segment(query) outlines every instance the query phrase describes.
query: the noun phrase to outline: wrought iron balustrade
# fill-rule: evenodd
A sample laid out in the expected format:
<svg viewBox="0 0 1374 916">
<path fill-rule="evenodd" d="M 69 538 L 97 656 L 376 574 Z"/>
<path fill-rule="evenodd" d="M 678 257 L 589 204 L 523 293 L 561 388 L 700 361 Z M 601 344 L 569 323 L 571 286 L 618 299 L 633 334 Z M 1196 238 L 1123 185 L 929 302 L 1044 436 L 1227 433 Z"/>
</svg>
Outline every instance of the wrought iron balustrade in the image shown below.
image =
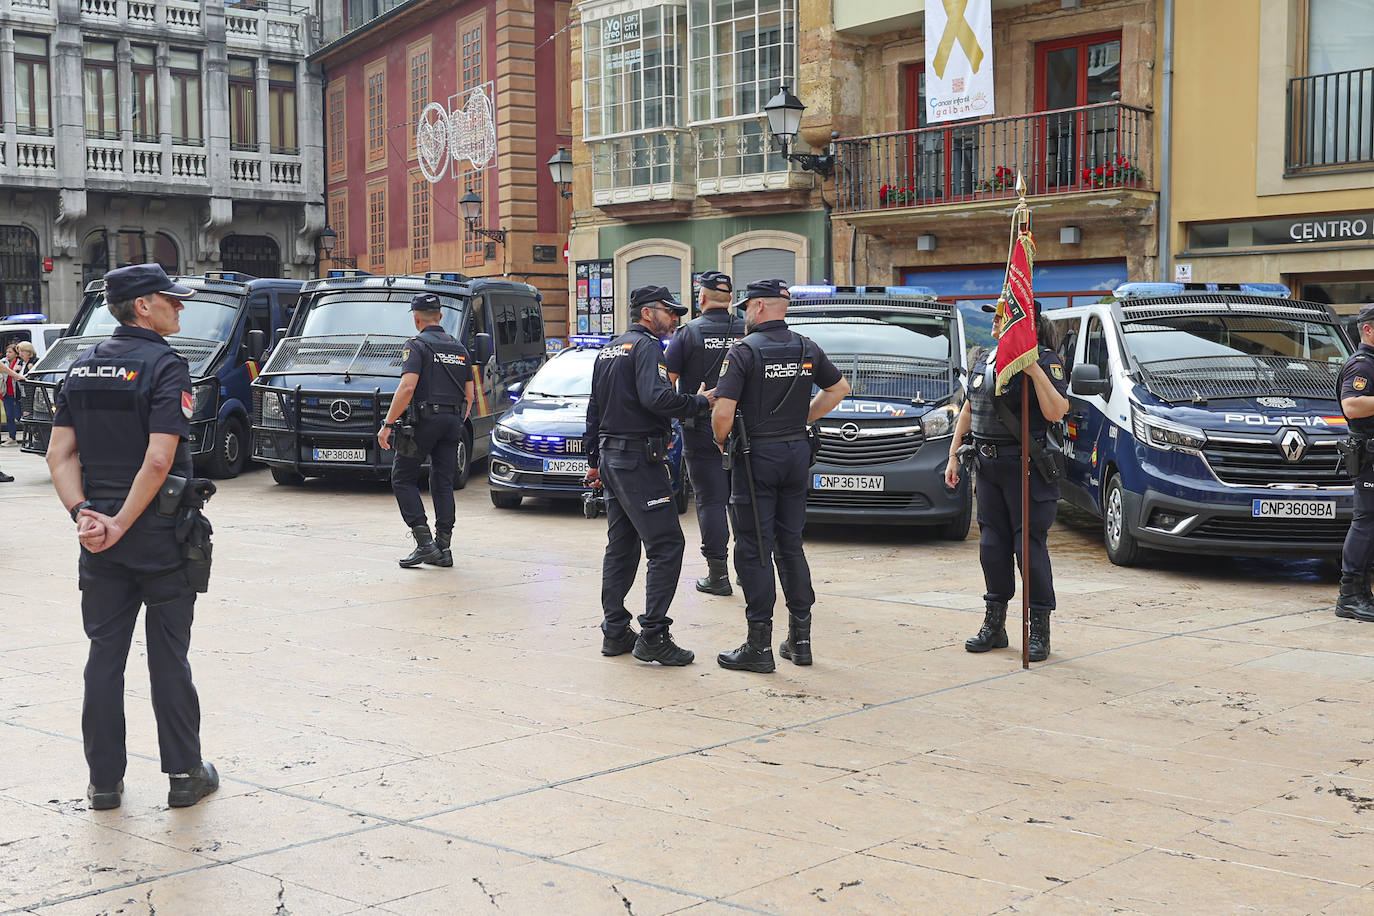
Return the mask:
<svg viewBox="0 0 1374 916">
<path fill-rule="evenodd" d="M 1306 76 L 1290 80 L 1287 95 L 1288 118 L 1286 152 L 1286 168 L 1290 172 L 1366 167 L 1374 167 L 1374 67 Z"/>
</svg>

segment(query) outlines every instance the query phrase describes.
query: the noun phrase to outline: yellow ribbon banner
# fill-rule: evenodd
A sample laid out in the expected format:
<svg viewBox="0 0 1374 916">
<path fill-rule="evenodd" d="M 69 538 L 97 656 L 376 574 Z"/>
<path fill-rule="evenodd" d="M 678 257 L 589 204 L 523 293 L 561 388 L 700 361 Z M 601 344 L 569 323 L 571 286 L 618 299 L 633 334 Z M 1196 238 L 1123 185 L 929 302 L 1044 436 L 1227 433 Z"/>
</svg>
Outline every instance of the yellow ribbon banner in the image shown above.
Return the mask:
<svg viewBox="0 0 1374 916">
<path fill-rule="evenodd" d="M 936 74 L 943 79 L 956 39 L 970 61 L 973 74 L 979 71 L 984 54 L 977 40 L 977 36 L 965 16 L 969 0 L 942 0 L 947 20 L 933 63 Z"/>
</svg>

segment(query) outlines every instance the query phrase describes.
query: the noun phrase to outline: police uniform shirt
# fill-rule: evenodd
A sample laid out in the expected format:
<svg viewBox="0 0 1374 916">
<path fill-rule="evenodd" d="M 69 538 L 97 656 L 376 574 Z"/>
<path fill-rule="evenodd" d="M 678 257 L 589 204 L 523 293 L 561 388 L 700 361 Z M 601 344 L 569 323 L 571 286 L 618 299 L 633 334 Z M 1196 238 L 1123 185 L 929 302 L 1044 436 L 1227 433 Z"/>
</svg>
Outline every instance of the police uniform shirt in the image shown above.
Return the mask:
<svg viewBox="0 0 1374 916">
<path fill-rule="evenodd" d="M 146 456 L 149 433 L 176 435 L 184 441 L 189 438 L 194 404 L 188 362 L 155 332 L 141 327 L 123 325 L 115 329 L 112 338 L 84 351 L 71 366 L 66 383 L 58 391 L 52 425 L 74 427 L 87 488 L 128 488 Z M 171 473 L 187 477 L 193 476 L 189 451 L 179 447 Z M 145 425 L 138 392 L 150 393 Z"/>
<path fill-rule="evenodd" d="M 720 371 L 720 376 L 716 386 L 716 397 L 740 401 L 749 381 L 753 379 L 755 370 L 753 349 L 740 342 L 730 349 Z M 812 384 L 822 389 L 829 388 L 839 383 L 844 376 L 828 358 L 820 346 L 808 338 L 806 345 L 806 356 L 812 363 Z M 774 320 L 760 323 L 752 329 L 778 343 L 785 343 L 793 338 L 784 320 Z"/>
<path fill-rule="evenodd" d="M 636 324 L 600 351 L 595 362 L 583 444 L 591 467 L 598 467 L 600 437 L 604 435 L 632 439 L 671 435 L 671 417 L 692 417 L 708 408 L 707 398 L 696 394 L 680 394 L 670 385 L 660 339 L 642 325 Z"/>
<path fill-rule="evenodd" d="M 473 378 L 467 349 L 439 325 L 431 325 L 424 328 L 419 335 L 410 339 L 402 353 L 402 374 L 415 373 L 419 378 L 414 396 L 415 403 L 462 404 L 465 398 L 464 385 Z"/>
<path fill-rule="evenodd" d="M 1339 399 L 1343 401 L 1348 398 L 1374 395 L 1374 348 L 1362 343 L 1341 368 L 1338 381 Z M 1351 433 L 1362 437 L 1374 437 L 1374 416 L 1361 418 L 1347 418 L 1348 426 Z"/>
<path fill-rule="evenodd" d="M 992 398 L 996 388 L 996 347 L 985 350 L 978 356 L 970 374 L 969 393 L 973 419 L 972 429 L 976 438 L 1002 442 L 1013 442 L 1019 435 L 1019 428 L 1014 432 L 1007 429 L 1000 419 Z M 1037 361 L 1055 389 L 1062 395 L 1067 395 L 1068 384 L 1062 360 L 1057 352 L 1045 347 L 1040 347 Z M 1021 387 L 1026 373 L 1018 372 L 1010 379 L 1006 389 L 1000 397 L 1011 413 L 1019 418 L 1021 406 Z M 1049 423 L 1041 411 L 1038 399 L 1032 387 L 1028 401 L 1030 410 L 1029 429 L 1033 437 L 1044 438 Z"/>
</svg>

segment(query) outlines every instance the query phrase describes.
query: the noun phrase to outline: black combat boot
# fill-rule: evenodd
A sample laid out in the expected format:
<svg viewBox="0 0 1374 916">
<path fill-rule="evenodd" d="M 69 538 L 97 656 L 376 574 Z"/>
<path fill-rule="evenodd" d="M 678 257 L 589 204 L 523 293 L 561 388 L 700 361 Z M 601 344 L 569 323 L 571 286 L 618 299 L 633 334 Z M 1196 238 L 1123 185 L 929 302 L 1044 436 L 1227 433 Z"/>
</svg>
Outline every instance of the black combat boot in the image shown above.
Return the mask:
<svg viewBox="0 0 1374 916">
<path fill-rule="evenodd" d="M 213 764 L 202 760 L 201 764 L 188 773 L 170 774 L 169 785 L 168 806 L 175 808 L 192 806 L 206 796 L 216 791 L 220 783 L 218 774 Z"/>
<path fill-rule="evenodd" d="M 812 664 L 812 656 L 810 635 L 811 623 L 811 616 L 804 619 L 789 614 L 789 636 L 779 647 L 779 654 L 785 659 L 790 660 L 798 666 L 808 666 Z"/>
<path fill-rule="evenodd" d="M 627 626 L 622 636 L 616 639 L 603 634 L 603 644 L 601 650 L 602 656 L 613 657 L 618 656 L 631 651 L 636 645 L 639 635 L 632 627 Z"/>
<path fill-rule="evenodd" d="M 690 665 L 696 657 L 696 653 L 680 647 L 667 630 L 660 630 L 652 636 L 645 636 L 642 632 L 635 641 L 633 656 L 643 662 L 654 662 L 674 668 Z"/>
<path fill-rule="evenodd" d="M 976 636 L 967 640 L 965 644 L 966 651 L 973 653 L 980 653 L 999 648 L 1006 648 L 1009 644 L 1005 626 L 1007 602 L 987 601 L 984 621 Z"/>
<path fill-rule="evenodd" d="M 696 589 L 701 592 L 721 596 L 728 596 L 732 594 L 732 589 L 729 578 L 727 560 L 723 559 L 713 559 L 707 558 L 708 576 L 696 579 Z"/>
<path fill-rule="evenodd" d="M 1028 660 L 1037 662 L 1046 660 L 1050 650 L 1050 626 L 1049 621 L 1050 613 L 1049 609 L 1030 609 L 1030 635 L 1028 645 Z"/>
<path fill-rule="evenodd" d="M 424 563 L 439 565 L 443 558 L 443 554 L 436 545 L 427 524 L 412 526 L 411 532 L 417 543 L 416 549 L 412 553 L 398 561 L 401 568 L 412 568 Z"/>
<path fill-rule="evenodd" d="M 441 567 L 453 567 L 452 554 L 450 548 L 452 533 L 451 529 L 436 528 L 434 542 L 441 555 L 440 559 L 432 564 Z"/>
<path fill-rule="evenodd" d="M 1363 574 L 1350 574 L 1343 572 L 1340 581 L 1340 591 L 1335 611 L 1336 616 L 1365 621 L 1374 621 L 1374 605 L 1367 601 L 1363 593 L 1368 589 L 1367 581 Z"/>
<path fill-rule="evenodd" d="M 720 666 L 727 669 L 751 671 L 759 673 L 773 673 L 776 667 L 771 646 L 772 622 L 748 622 L 747 642 L 734 651 L 720 653 L 717 659 Z"/>
</svg>

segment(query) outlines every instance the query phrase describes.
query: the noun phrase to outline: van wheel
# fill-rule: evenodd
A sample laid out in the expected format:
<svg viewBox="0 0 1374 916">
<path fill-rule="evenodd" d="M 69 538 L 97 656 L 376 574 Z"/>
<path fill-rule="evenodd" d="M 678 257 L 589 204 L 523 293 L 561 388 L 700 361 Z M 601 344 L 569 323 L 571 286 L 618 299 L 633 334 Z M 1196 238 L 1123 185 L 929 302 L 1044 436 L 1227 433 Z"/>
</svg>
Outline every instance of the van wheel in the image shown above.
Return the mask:
<svg viewBox="0 0 1374 916">
<path fill-rule="evenodd" d="M 958 515 L 938 527 L 938 536 L 943 540 L 962 541 L 966 539 L 970 530 L 973 510 L 972 486 L 966 488 L 963 507 Z"/>
<path fill-rule="evenodd" d="M 461 436 L 457 452 L 457 459 L 454 480 L 454 490 L 464 489 L 468 482 L 471 470 L 472 453 L 471 434 L 465 430 Z"/>
<path fill-rule="evenodd" d="M 1131 533 L 1125 505 L 1124 491 L 1119 474 L 1113 474 L 1108 481 L 1103 506 L 1103 535 L 1107 554 L 1112 563 L 1119 566 L 1128 567 L 1137 565 L 1144 551 Z"/>
<path fill-rule="evenodd" d="M 516 509 L 521 505 L 522 497 L 519 493 L 511 493 L 494 489 L 490 491 L 491 501 L 494 507 L 500 509 Z"/>
<path fill-rule="evenodd" d="M 270 468 L 271 474 L 276 484 L 286 486 L 298 486 L 304 484 L 306 478 L 297 472 L 287 468 L 274 467 Z"/>
<path fill-rule="evenodd" d="M 247 441 L 245 425 L 242 419 L 236 415 L 231 415 L 218 426 L 216 443 L 207 459 L 207 469 L 210 477 L 221 479 L 230 479 L 236 477 L 243 469 L 247 461 Z"/>
</svg>

